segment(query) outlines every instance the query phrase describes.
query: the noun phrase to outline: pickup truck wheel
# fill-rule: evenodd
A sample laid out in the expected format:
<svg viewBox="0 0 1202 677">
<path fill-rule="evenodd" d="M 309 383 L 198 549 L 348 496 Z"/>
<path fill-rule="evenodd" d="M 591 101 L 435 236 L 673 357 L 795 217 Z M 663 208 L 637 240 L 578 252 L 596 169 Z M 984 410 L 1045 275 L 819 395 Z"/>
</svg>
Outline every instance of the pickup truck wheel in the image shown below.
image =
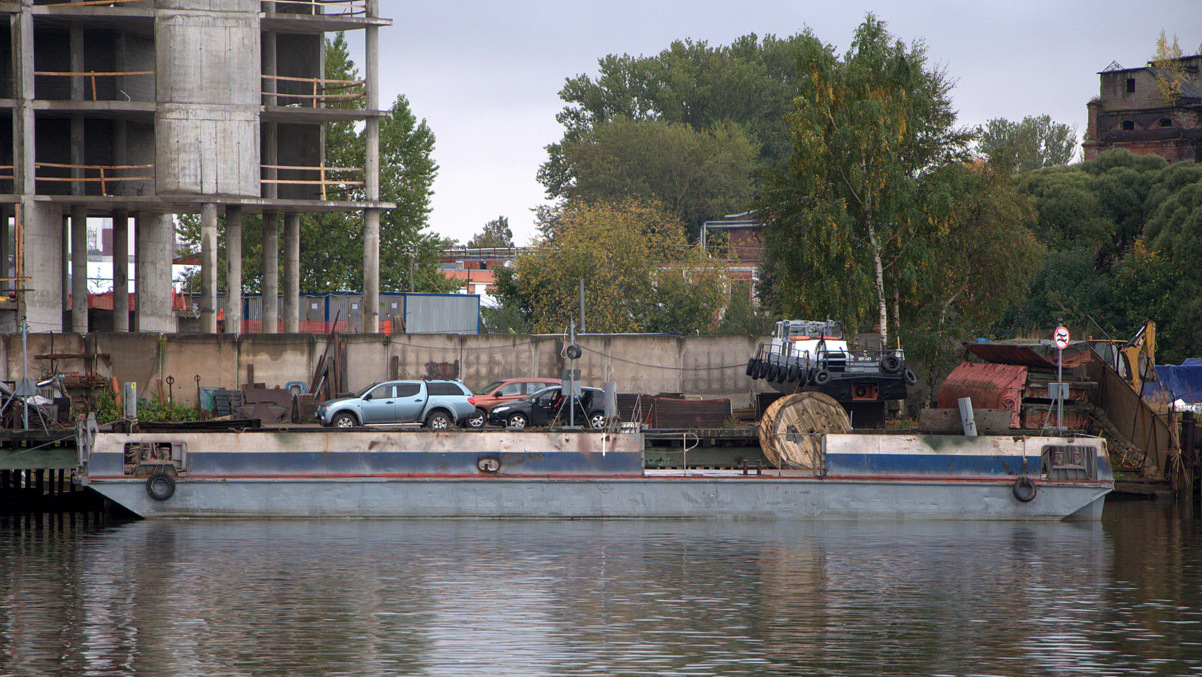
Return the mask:
<svg viewBox="0 0 1202 677">
<path fill-rule="evenodd" d="M 427 419 L 425 424 L 427 428 L 437 430 L 447 430 L 451 425 L 451 419 L 445 412 L 435 411 Z"/>
<path fill-rule="evenodd" d="M 507 427 L 511 429 L 522 429 L 526 428 L 529 422 L 527 417 L 524 413 L 517 412 L 509 416 L 507 420 Z"/>
<path fill-rule="evenodd" d="M 331 426 L 338 428 L 346 428 L 357 427 L 359 424 L 354 414 L 347 412 L 343 412 L 334 416 Z"/>
<path fill-rule="evenodd" d="M 589 418 L 589 422 L 592 429 L 597 430 L 603 429 L 606 424 L 606 417 L 603 412 L 593 413 Z"/>
<path fill-rule="evenodd" d="M 477 408 L 470 416 L 464 419 L 464 423 L 465 427 L 476 429 L 481 428 L 485 425 L 487 414 L 483 409 Z"/>
</svg>

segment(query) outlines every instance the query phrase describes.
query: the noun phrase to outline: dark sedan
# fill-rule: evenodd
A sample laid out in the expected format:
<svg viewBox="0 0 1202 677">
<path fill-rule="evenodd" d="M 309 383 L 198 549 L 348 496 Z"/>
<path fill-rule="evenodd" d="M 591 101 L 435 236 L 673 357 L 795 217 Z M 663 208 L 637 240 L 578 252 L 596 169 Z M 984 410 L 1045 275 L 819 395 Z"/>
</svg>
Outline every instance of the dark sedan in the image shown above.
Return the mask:
<svg viewBox="0 0 1202 677">
<path fill-rule="evenodd" d="M 515 429 L 545 426 L 555 423 L 566 426 L 569 421 L 569 411 L 559 385 L 533 393 L 522 399 L 500 404 L 490 410 L 488 416 L 488 424 Z M 594 388 L 582 388 L 582 393 L 575 408 L 574 421 L 577 425 L 586 425 L 594 429 L 602 429 L 606 424 L 604 391 Z"/>
</svg>

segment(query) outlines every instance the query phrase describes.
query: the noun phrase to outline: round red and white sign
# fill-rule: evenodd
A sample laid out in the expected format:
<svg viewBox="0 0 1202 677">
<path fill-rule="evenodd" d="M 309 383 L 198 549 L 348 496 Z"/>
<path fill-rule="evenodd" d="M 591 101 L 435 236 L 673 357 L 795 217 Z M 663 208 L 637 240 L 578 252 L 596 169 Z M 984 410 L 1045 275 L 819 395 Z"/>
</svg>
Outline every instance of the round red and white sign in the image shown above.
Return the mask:
<svg viewBox="0 0 1202 677">
<path fill-rule="evenodd" d="M 1058 326 L 1054 332 L 1053 339 L 1055 346 L 1059 349 L 1063 349 L 1068 346 L 1070 339 L 1070 334 L 1066 327 L 1062 326 Z"/>
</svg>

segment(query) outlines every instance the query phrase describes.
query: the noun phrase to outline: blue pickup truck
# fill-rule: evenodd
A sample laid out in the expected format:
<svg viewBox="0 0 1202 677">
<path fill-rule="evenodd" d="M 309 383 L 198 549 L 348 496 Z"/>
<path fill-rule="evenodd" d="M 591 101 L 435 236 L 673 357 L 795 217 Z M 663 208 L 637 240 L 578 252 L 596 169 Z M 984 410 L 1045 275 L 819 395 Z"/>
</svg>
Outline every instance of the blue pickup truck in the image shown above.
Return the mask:
<svg viewBox="0 0 1202 677">
<path fill-rule="evenodd" d="M 324 426 L 346 428 L 366 425 L 420 423 L 431 429 L 446 429 L 473 415 L 476 408 L 469 400 L 473 393 L 459 381 L 430 381 L 406 380 L 375 383 L 364 388 L 352 396 L 328 400 L 319 405 L 316 412 L 317 420 Z"/>
</svg>

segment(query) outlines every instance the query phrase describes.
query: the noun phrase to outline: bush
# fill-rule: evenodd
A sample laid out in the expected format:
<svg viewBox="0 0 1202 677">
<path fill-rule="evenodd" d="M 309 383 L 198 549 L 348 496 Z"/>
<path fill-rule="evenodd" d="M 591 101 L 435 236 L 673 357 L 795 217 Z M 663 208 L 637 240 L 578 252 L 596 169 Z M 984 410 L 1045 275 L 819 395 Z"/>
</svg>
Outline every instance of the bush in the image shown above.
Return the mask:
<svg viewBox="0 0 1202 677">
<path fill-rule="evenodd" d="M 155 399 L 139 399 L 137 409 L 139 421 L 156 422 L 170 422 L 193 421 L 201 419 L 199 409 L 195 406 L 178 403 L 165 402 Z M 122 418 L 123 408 L 117 405 L 115 398 L 112 392 L 106 390 L 98 398 L 95 408 L 96 419 L 98 424 L 103 424 L 112 422 Z"/>
</svg>

